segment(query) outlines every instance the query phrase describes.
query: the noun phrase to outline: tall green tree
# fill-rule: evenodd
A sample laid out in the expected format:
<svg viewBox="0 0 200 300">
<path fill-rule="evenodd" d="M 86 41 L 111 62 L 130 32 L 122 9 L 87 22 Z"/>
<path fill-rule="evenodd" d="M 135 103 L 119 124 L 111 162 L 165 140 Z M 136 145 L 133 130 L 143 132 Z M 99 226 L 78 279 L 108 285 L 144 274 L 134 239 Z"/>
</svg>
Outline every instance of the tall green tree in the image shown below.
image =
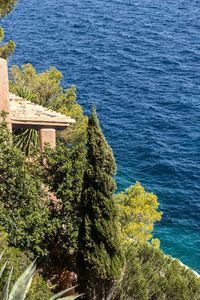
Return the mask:
<svg viewBox="0 0 200 300">
<path fill-rule="evenodd" d="M 5 16 L 12 11 L 14 4 L 15 6 L 16 0 L 0 0 L 0 19 Z M 11 39 L 7 44 L 3 45 L 0 46 L 0 57 L 6 59 L 14 52 L 15 46 L 15 44 Z M 4 37 L 4 31 L 2 27 L 0 27 L 0 43 L 1 43 Z"/>
<path fill-rule="evenodd" d="M 109 299 L 115 282 L 120 276 L 124 261 L 121 249 L 121 245 L 119 225 L 116 219 L 116 209 L 113 196 L 116 186 L 115 182 L 113 178 L 116 172 L 116 165 L 113 153 L 104 136 L 100 127 L 94 107 L 88 122 L 87 165 L 83 182 L 82 207 L 83 219 L 79 235 L 79 281 L 81 285 L 86 287 L 86 299 L 99 300 Z"/>
</svg>

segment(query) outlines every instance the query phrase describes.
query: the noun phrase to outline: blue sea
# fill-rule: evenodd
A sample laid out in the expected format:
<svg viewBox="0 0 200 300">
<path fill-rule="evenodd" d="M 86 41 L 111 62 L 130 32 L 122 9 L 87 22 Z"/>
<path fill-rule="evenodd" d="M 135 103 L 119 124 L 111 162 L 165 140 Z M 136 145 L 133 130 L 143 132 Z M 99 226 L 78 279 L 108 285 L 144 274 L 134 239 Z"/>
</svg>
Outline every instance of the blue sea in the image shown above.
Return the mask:
<svg viewBox="0 0 200 300">
<path fill-rule="evenodd" d="M 17 45 L 14 56 L 10 60 L 10 65 L 32 63 L 39 72 L 55 65 L 63 74 L 63 84 L 66 88 L 75 83 L 78 91 L 78 100 L 88 114 L 92 104 L 96 105 L 103 130 L 115 154 L 118 166 L 117 181 L 119 190 L 123 190 L 136 181 L 140 181 L 145 188 L 158 196 L 160 207 L 164 214 L 161 222 L 156 226 L 155 234 L 161 241 L 161 247 L 166 253 L 178 258 L 187 265 L 200 272 L 200 0 L 194 0 L 85 0 L 20 0 L 13 13 L 1 21 L 6 31 L 6 38 L 13 38 Z"/>
</svg>

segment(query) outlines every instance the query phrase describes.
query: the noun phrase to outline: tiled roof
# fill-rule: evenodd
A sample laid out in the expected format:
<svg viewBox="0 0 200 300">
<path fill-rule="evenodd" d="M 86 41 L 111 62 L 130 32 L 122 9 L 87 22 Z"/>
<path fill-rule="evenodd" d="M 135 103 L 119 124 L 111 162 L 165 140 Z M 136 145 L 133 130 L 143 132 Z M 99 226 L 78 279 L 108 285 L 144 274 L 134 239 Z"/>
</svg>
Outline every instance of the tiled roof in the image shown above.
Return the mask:
<svg viewBox="0 0 200 300">
<path fill-rule="evenodd" d="M 40 105 L 38 105 L 30 101 L 24 99 L 9 92 L 10 108 L 12 124 L 15 125 L 37 126 L 50 127 L 61 129 L 63 129 L 71 124 L 76 122 L 75 120 L 70 117 L 66 116 L 62 114 L 46 108 Z"/>
</svg>

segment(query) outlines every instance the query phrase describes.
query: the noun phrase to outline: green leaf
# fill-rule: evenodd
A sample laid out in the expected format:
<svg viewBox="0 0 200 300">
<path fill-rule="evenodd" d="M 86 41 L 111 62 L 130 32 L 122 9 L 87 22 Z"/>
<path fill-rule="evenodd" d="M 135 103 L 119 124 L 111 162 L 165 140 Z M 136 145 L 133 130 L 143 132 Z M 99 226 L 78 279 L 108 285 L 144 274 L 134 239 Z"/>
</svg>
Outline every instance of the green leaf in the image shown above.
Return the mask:
<svg viewBox="0 0 200 300">
<path fill-rule="evenodd" d="M 6 250 L 2 251 L 2 253 L 0 255 L 0 261 L 2 257 L 5 251 Z"/>
<path fill-rule="evenodd" d="M 24 300 L 28 292 L 36 269 L 36 265 L 35 264 L 36 260 L 35 259 L 32 263 L 23 273 L 18 279 L 15 283 L 9 296 L 9 299 L 7 300 Z"/>
<path fill-rule="evenodd" d="M 73 300 L 78 298 L 82 296 L 83 294 L 74 296 L 68 296 L 63 298 L 59 298 L 56 300 Z"/>
<path fill-rule="evenodd" d="M 52 297 L 49 299 L 52 300 L 61 299 L 61 298 L 58 297 L 60 297 L 67 293 L 68 292 L 77 287 L 78 286 L 75 286 L 68 288 L 56 294 Z M 66 299 L 67 298 L 63 298 L 62 299 Z M 74 297 L 73 299 L 75 299 Z"/>
<path fill-rule="evenodd" d="M 0 300 L 8 300 L 9 290 L 11 278 L 13 270 L 13 268 L 11 268 L 11 269 L 8 280 L 7 281 L 2 291 L 0 296 Z"/>
<path fill-rule="evenodd" d="M 1 269 L 0 272 L 0 279 L 4 271 L 7 264 L 7 260 Z"/>
</svg>

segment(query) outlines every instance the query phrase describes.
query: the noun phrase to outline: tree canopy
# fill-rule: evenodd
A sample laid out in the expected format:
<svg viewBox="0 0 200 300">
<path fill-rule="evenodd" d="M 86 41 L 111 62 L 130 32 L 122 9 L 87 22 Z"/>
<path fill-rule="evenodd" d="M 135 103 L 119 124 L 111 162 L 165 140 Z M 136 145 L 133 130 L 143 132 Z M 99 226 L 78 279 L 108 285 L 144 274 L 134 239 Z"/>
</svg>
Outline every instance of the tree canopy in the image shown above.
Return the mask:
<svg viewBox="0 0 200 300">
<path fill-rule="evenodd" d="M 116 218 L 117 213 L 113 197 L 116 186 L 113 177 L 116 171 L 116 165 L 113 153 L 104 136 L 101 130 L 95 109 L 93 108 L 88 124 L 87 162 L 86 169 L 83 180 L 82 197 L 82 223 L 79 236 L 79 282 L 87 288 L 87 298 L 97 300 L 107 299 L 115 280 L 119 279 L 123 266 L 123 258 L 121 245 L 119 225 Z"/>
<path fill-rule="evenodd" d="M 72 271 L 77 272 L 81 291 L 85 292 L 84 299 L 95 300 L 200 300 L 200 279 L 190 270 L 155 247 L 159 244 L 152 239 L 152 234 L 155 222 L 160 221 L 162 214 L 158 209 L 159 205 L 157 198 L 153 193 L 146 192 L 139 182 L 115 196 L 116 184 L 114 178 L 116 171 L 116 165 L 113 153 L 104 136 L 99 123 L 95 108 L 93 108 L 89 119 L 84 115 L 82 107 L 77 103 L 76 87 L 62 88 L 62 74 L 54 66 L 39 74 L 30 63 L 19 67 L 14 65 L 11 69 L 10 91 L 24 98 L 72 117 L 76 119 L 76 123 L 58 135 L 58 143 L 56 149 L 46 149 L 42 156 L 38 154 L 34 156 L 38 149 L 38 132 L 32 129 L 22 130 L 14 133 L 18 136 L 12 139 L 5 122 L 5 113 L 0 114 L 0 185 L 0 253 L 5 249 L 5 260 L 9 260 L 15 269 L 14 280 L 30 261 L 28 257 L 39 256 L 41 269 L 46 278 L 46 282 L 37 274 L 30 294 L 27 299 L 32 300 L 49 298 L 50 292 L 46 285 L 47 281 L 53 283 L 58 288 L 63 284 L 67 285 L 71 282 L 66 275 Z M 6 59 L 12 54 L 15 48 L 15 44 L 12 40 L 6 44 L 2 44 L 4 37 L 4 30 L 0 27 L 0 57 Z M 0 0 L 0 19 L 4 17 L 11 12 L 17 0 Z M 31 156 L 31 162 L 27 163 L 27 156 Z M 0 280 L 0 288 L 4 282 Z"/>
<path fill-rule="evenodd" d="M 76 259 L 78 244 L 78 234 L 81 221 L 81 213 L 80 209 L 81 203 L 81 197 L 83 181 L 83 176 L 85 168 L 86 159 L 85 158 L 85 145 L 81 144 L 68 148 L 62 143 L 58 143 L 56 149 L 46 149 L 45 156 L 46 161 L 45 184 L 49 186 L 49 191 L 53 193 L 57 200 L 57 205 L 59 208 L 54 213 L 54 218 L 59 219 L 60 226 L 53 243 L 53 253 L 51 256 L 55 263 L 63 267 L 69 266 L 67 267 L 76 272 Z"/>
<path fill-rule="evenodd" d="M 27 165 L 26 158 L 16 146 L 11 142 L 11 135 L 4 120 L 0 125 L 0 208 L 0 225 L 6 230 L 10 244 L 25 251 L 30 251 L 36 255 L 40 255 L 42 256 L 47 254 L 46 241 L 46 235 L 50 236 L 52 231 L 54 230 L 54 222 L 50 220 L 51 213 L 49 209 L 49 204 L 50 200 L 44 190 L 41 178 L 42 178 L 42 170 L 38 164 Z"/>
<path fill-rule="evenodd" d="M 3 254 L 0 261 L 0 270 L 6 261 L 7 262 L 6 269 L 6 273 L 5 271 L 3 277 L 0 278 L 0 291 L 2 291 L 8 274 L 10 269 L 13 267 L 13 275 L 11 279 L 11 287 L 12 287 L 14 283 L 29 265 L 30 265 L 31 261 L 27 256 L 25 253 L 14 247 L 9 246 L 8 241 L 8 234 L 5 233 L 1 227 L 0 228 L 0 254 Z M 45 300 L 49 299 L 52 294 L 50 289 L 48 286 L 46 281 L 36 272 L 29 292 L 26 299 L 29 300 Z"/>
</svg>

